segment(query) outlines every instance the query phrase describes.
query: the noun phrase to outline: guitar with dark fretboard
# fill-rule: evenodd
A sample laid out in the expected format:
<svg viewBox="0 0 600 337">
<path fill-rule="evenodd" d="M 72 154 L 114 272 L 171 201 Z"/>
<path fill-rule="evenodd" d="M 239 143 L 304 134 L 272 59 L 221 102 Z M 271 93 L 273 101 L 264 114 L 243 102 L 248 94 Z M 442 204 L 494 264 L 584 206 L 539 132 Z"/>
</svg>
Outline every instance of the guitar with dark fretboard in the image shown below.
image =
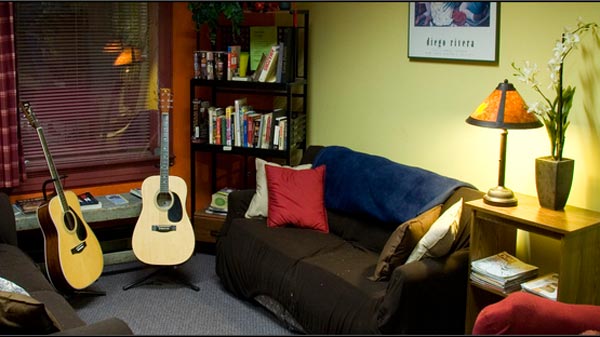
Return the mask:
<svg viewBox="0 0 600 337">
<path fill-rule="evenodd" d="M 77 195 L 72 191 L 64 191 L 61 181 L 48 148 L 42 128 L 28 102 L 22 102 L 19 107 L 31 126 L 37 131 L 55 188 L 56 195 L 38 207 L 37 212 L 39 223 L 43 233 L 46 269 L 48 277 L 56 289 L 62 292 L 70 292 L 86 288 L 98 279 L 102 272 L 104 264 L 103 253 L 97 238 L 82 216 L 81 209 Z"/>
<path fill-rule="evenodd" d="M 143 182 L 141 187 L 142 203 L 142 209 L 133 232 L 132 241 L 132 249 L 136 257 L 142 262 L 152 265 L 176 265 L 181 264 L 189 259 L 193 253 L 195 246 L 195 238 L 193 228 L 185 208 L 187 193 L 187 186 L 184 180 L 177 176 L 169 175 L 169 113 L 171 106 L 171 90 L 167 88 L 160 88 L 161 133 L 160 175 L 147 177 Z"/>
</svg>

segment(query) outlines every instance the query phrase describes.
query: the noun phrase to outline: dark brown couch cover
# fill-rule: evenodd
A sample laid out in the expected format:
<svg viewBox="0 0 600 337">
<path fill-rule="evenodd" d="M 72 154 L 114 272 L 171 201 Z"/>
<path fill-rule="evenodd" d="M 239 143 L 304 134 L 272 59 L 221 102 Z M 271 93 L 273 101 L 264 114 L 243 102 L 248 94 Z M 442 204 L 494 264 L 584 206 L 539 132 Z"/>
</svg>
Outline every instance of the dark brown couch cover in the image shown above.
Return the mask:
<svg viewBox="0 0 600 337">
<path fill-rule="evenodd" d="M 311 334 L 464 334 L 464 329 L 470 224 L 468 210 L 463 210 L 458 234 L 449 253 L 440 259 L 429 258 L 397 267 L 388 281 L 371 281 L 367 277 L 373 274 L 380 251 L 396 227 L 365 216 L 350 215 L 328 209 L 329 234 L 311 230 L 290 227 L 268 228 L 265 219 L 259 218 L 248 219 L 244 217 L 255 190 L 238 190 L 229 195 L 227 217 L 216 244 L 216 271 L 226 289 L 240 298 L 261 303 L 287 323 L 289 328 Z M 466 201 L 482 197 L 483 192 L 467 187 L 459 187 L 443 204 L 443 212 L 462 197 Z M 306 150 L 302 163 L 310 163 L 322 147 L 313 146 Z"/>
<path fill-rule="evenodd" d="M 25 289 L 32 297 L 45 305 L 47 309 L 54 317 L 62 330 L 54 334 L 79 335 L 133 335 L 127 323 L 117 318 L 112 318 L 91 324 L 86 324 L 62 295 L 55 290 L 45 277 L 43 272 L 25 252 L 18 248 L 15 220 L 13 210 L 8 197 L 5 193 L 0 193 L 0 276 L 15 283 Z"/>
</svg>

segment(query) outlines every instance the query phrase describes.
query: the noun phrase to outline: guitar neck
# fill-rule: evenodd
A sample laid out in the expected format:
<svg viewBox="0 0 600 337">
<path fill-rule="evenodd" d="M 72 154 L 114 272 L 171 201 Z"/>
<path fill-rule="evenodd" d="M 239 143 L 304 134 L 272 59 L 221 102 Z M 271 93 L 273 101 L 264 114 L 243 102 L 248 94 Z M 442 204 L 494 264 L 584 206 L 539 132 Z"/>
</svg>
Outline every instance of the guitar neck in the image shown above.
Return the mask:
<svg viewBox="0 0 600 337">
<path fill-rule="evenodd" d="M 56 193 L 59 198 L 60 202 L 63 212 L 68 210 L 68 205 L 63 191 L 63 187 L 52 157 L 49 151 L 42 127 L 38 126 L 36 129 L 47 163 L 54 185 Z"/>
<path fill-rule="evenodd" d="M 169 116 L 168 112 L 162 112 L 161 117 L 162 121 L 161 122 L 162 127 L 161 134 L 161 144 L 160 167 L 160 192 L 165 193 L 169 191 L 169 185 L 168 187 L 169 177 Z"/>
</svg>

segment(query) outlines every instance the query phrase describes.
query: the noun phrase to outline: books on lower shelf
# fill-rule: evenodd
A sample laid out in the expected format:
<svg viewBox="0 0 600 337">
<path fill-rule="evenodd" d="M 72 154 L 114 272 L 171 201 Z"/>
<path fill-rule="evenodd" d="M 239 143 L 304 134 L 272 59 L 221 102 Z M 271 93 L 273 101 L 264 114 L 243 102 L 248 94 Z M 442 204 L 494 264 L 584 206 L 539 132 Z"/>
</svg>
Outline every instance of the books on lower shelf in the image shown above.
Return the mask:
<svg viewBox="0 0 600 337">
<path fill-rule="evenodd" d="M 29 198 L 27 199 L 17 200 L 15 203 L 16 207 L 18 207 L 22 213 L 27 214 L 31 213 L 35 213 L 40 205 L 41 205 L 46 201 L 42 198 Z"/>
<path fill-rule="evenodd" d="M 133 188 L 131 189 L 130 190 L 130 194 L 131 194 L 141 199 L 142 199 L 141 188 Z"/>
<path fill-rule="evenodd" d="M 506 293 L 519 290 L 521 283 L 537 277 L 538 267 L 524 262 L 504 251 L 503 252 L 471 262 L 471 272 L 470 279 L 475 283 L 491 287 Z"/>
<path fill-rule="evenodd" d="M 558 273 L 550 273 L 534 279 L 523 283 L 521 285 L 522 290 L 543 297 L 556 301 L 557 299 L 559 277 Z"/>
<path fill-rule="evenodd" d="M 118 205 L 128 204 L 129 202 L 129 201 L 119 194 L 109 194 L 105 196 L 105 198 L 113 203 L 113 204 Z"/>
<path fill-rule="evenodd" d="M 212 195 L 211 203 L 206 210 L 207 213 L 216 214 L 221 214 L 226 215 L 228 210 L 228 196 L 234 189 L 225 187 L 219 190 Z"/>
<path fill-rule="evenodd" d="M 102 204 L 101 201 L 97 200 L 90 192 L 83 192 L 85 193 L 78 194 L 78 198 L 81 210 L 86 210 L 97 209 L 102 208 Z"/>
</svg>

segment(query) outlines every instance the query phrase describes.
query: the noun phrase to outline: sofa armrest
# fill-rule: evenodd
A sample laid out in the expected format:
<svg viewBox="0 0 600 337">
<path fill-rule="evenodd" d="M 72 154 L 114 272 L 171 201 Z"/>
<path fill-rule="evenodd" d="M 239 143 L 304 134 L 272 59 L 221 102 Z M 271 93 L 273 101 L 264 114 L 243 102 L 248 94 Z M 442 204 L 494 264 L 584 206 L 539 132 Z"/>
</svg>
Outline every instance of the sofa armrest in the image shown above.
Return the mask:
<svg viewBox="0 0 600 337">
<path fill-rule="evenodd" d="M 400 266 L 394 269 L 387 287 L 387 291 L 382 301 L 376 317 L 380 331 L 384 333 L 419 334 L 464 334 L 464 327 L 466 304 L 466 291 L 468 274 L 469 250 L 465 248 L 454 252 L 447 256 L 438 259 L 428 258 Z"/>
<path fill-rule="evenodd" d="M 101 335 L 133 335 L 133 332 L 130 328 L 127 323 L 120 319 L 115 317 L 112 317 L 95 323 L 69 329 L 54 333 L 52 335 L 92 335 L 96 336 Z"/>
<path fill-rule="evenodd" d="M 3 192 L 0 192 L 0 220 L 0 239 L 0 243 L 5 243 L 17 246 L 17 239 L 16 222 L 13 209 L 7 194 Z"/>
<path fill-rule="evenodd" d="M 255 189 L 244 189 L 240 190 L 235 190 L 228 194 L 228 211 L 223 225 L 220 231 L 219 236 L 223 236 L 227 234 L 230 224 L 234 219 L 239 218 L 244 218 L 247 210 L 255 193 Z"/>
</svg>

